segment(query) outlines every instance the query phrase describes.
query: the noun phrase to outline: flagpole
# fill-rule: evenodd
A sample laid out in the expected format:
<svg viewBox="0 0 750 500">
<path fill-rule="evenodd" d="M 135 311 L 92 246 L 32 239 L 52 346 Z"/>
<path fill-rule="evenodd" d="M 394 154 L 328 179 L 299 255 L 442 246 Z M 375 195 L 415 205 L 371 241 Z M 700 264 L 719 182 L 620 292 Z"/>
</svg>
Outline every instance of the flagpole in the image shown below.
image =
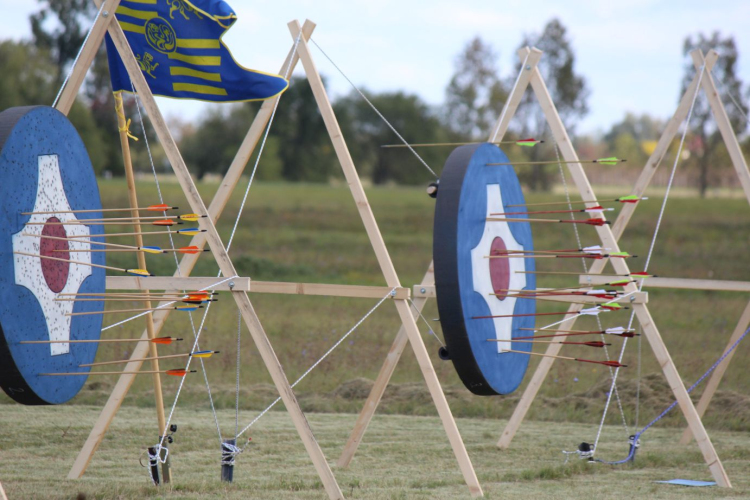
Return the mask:
<svg viewBox="0 0 750 500">
<path fill-rule="evenodd" d="M 132 217 L 137 218 L 139 214 L 135 183 L 129 141 L 129 128 L 130 122 L 126 120 L 122 92 L 114 92 L 115 108 L 118 121 L 119 135 L 128 190 L 128 194 Z M 151 362 L 158 427 L 157 436 L 161 436 L 165 429 L 166 423 L 157 346 L 155 342 L 149 342 L 149 357 L 153 358 Z M 169 463 L 169 455 L 167 452 L 162 467 L 162 474 L 164 483 L 168 483 L 172 480 Z M 145 315 L 147 332 L 149 339 L 153 340 L 156 336 L 151 312 Z M 134 227 L 136 246 L 143 247 L 143 238 L 141 234 L 142 229 L 139 222 L 135 222 Z M 138 264 L 141 269 L 146 269 L 146 261 L 144 252 L 136 252 Z M 152 309 L 151 301 L 146 301 L 144 305 L 146 309 Z M 165 441 L 163 447 L 168 446 Z M 143 293 L 149 293 L 146 289 Z"/>
</svg>

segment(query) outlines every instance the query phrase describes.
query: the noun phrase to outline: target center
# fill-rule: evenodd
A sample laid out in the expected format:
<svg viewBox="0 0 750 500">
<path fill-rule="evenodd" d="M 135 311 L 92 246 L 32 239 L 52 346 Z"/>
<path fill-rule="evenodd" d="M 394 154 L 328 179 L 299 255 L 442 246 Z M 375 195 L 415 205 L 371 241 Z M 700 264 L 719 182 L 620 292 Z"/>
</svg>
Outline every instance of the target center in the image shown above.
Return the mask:
<svg viewBox="0 0 750 500">
<path fill-rule="evenodd" d="M 507 295 L 510 282 L 510 267 L 508 258 L 490 258 L 489 266 L 491 283 L 497 299 L 501 301 L 505 299 Z M 490 256 L 507 255 L 507 248 L 504 240 L 500 237 L 495 237 L 491 244 L 490 251 Z"/>
<path fill-rule="evenodd" d="M 67 234 L 64 227 L 59 219 L 53 216 L 47 219 L 42 231 L 42 237 L 40 243 L 40 255 L 45 256 L 70 260 L 69 246 L 68 241 L 48 238 L 48 237 L 61 238 L 66 238 Z M 57 293 L 61 292 L 67 283 L 70 267 L 70 263 L 56 260 L 46 259 L 41 259 L 41 264 L 43 276 L 47 285 L 53 292 Z"/>
</svg>

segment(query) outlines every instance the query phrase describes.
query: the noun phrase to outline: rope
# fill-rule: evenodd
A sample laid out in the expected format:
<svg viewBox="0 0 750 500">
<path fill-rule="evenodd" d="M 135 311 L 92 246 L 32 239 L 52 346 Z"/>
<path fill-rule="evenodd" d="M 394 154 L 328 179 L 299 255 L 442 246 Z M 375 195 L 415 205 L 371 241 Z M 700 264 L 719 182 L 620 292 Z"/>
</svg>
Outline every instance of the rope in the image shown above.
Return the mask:
<svg viewBox="0 0 750 500">
<path fill-rule="evenodd" d="M 237 437 L 239 428 L 239 405 L 240 383 L 241 354 L 241 321 L 242 319 L 240 311 L 238 309 L 237 326 L 237 343 L 236 366 L 236 384 L 235 407 L 235 441 Z"/>
<path fill-rule="evenodd" d="M 135 99 L 139 120 L 149 158 L 152 171 L 160 203 L 164 205 L 164 200 L 149 143 L 141 110 L 140 100 L 131 79 L 131 86 Z M 202 358 L 199 358 L 201 369 L 217 431 L 220 443 L 222 441 L 222 436 L 215 407 L 204 361 Z M 192 310 L 188 314 L 194 339 L 196 342 L 195 349 L 200 350 L 200 347 L 197 342 L 198 334 L 197 336 L 194 320 L 192 314 Z M 181 277 L 181 273 L 177 253 L 173 251 L 172 253 L 175 263 L 177 275 Z M 174 239 L 171 233 L 168 234 L 171 250 L 175 249 Z M 210 308 L 210 302 L 205 312 L 206 314 Z M 183 289 L 183 294 L 187 291 Z M 164 213 L 166 217 L 166 210 Z"/>
<path fill-rule="evenodd" d="M 748 117 L 740 103 L 736 100 L 728 86 L 720 77 L 713 72 L 716 70 L 716 66 L 713 66 L 710 71 L 711 75 L 719 82 L 721 86 L 734 104 L 736 109 L 742 114 L 746 121 L 746 125 L 747 127 Z"/>
<path fill-rule="evenodd" d="M 421 311 L 416 305 L 410 297 L 409 299 L 410 304 L 418 314 L 420 318 L 424 321 L 428 329 L 428 333 L 432 335 L 443 348 L 445 345 L 441 339 L 437 336 L 430 324 L 424 316 Z"/>
<path fill-rule="evenodd" d="M 575 220 L 576 216 L 573 208 L 563 167 L 557 142 L 553 132 L 552 136 L 554 147 L 562 182 L 567 200 L 569 210 L 571 210 L 571 218 Z M 619 408 L 626 434 L 630 434 L 627 423 L 622 404 L 616 384 L 614 384 L 614 389 L 617 402 Z M 572 224 L 578 246 L 578 248 L 583 248 L 577 224 Z M 605 359 L 610 362 L 610 357 L 606 343 L 604 334 L 602 334 L 601 339 L 605 344 L 603 347 L 605 354 Z M 588 267 L 585 258 L 581 257 L 581 261 L 584 273 L 588 273 Z M 600 331 L 605 331 L 600 318 L 597 314 L 596 321 Z M 610 373 L 610 377 L 614 380 L 614 371 L 612 367 L 608 367 Z"/>
<path fill-rule="evenodd" d="M 71 76 L 74 69 L 91 34 L 95 25 L 103 10 L 105 4 L 103 1 L 89 29 L 68 73 L 58 92 L 54 101 L 52 107 L 56 107 L 60 97 Z"/>
<path fill-rule="evenodd" d="M 349 78 L 316 42 L 311 38 L 310 40 L 343 77 L 351 86 L 364 100 L 399 139 L 433 176 L 437 179 L 439 178 L 435 172 L 401 135 L 395 128 L 373 104 L 365 95 Z"/>
<path fill-rule="evenodd" d="M 748 328 L 738 340 L 725 352 L 718 359 L 696 382 L 686 390 L 689 395 L 702 381 L 718 367 L 721 363 L 739 344 L 750 332 L 750 328 Z M 637 443 L 643 433 L 663 418 L 679 403 L 676 400 L 671 404 L 660 414 L 642 429 L 634 436 L 633 442 Z M 613 465 L 626 463 L 632 459 L 635 453 L 635 446 L 630 452 L 627 458 L 619 461 L 613 461 L 611 462 L 597 459 L 599 462 Z"/>
<path fill-rule="evenodd" d="M 676 172 L 691 118 L 697 98 L 702 78 L 705 68 L 705 62 L 701 67 L 699 74 L 697 83 L 689 111 L 687 115 L 684 128 L 674 162 L 658 217 L 656 227 L 651 241 L 643 271 L 647 271 L 654 249 L 656 241 Z M 593 449 L 595 453 L 601 435 L 605 420 L 611 400 L 612 392 L 612 387 L 608 394 L 607 400 L 600 423 Z M 623 358 L 628 339 L 626 337 L 623 342 L 618 360 L 621 364 Z M 627 329 L 631 329 L 635 316 L 635 310 L 632 311 Z M 620 368 L 616 368 L 613 380 L 613 385 L 615 384 Z M 638 291 L 642 291 L 645 282 L 645 278 L 641 280 Z"/>
<path fill-rule="evenodd" d="M 397 288 L 393 288 L 371 309 L 320 358 L 289 387 L 293 388 L 297 385 L 335 349 L 352 333 L 387 299 L 388 299 Z M 251 427 L 264 415 L 280 401 L 281 401 L 281 397 L 279 397 L 267 407 L 236 435 L 238 437 L 247 431 Z"/>
</svg>

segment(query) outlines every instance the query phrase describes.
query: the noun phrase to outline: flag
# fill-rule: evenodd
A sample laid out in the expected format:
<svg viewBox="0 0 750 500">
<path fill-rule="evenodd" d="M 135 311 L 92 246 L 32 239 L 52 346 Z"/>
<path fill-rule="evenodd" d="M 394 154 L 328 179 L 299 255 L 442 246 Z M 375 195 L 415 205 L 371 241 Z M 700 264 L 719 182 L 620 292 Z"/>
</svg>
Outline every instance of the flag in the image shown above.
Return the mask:
<svg viewBox="0 0 750 500">
<path fill-rule="evenodd" d="M 123 30 L 151 91 L 156 95 L 178 98 L 222 102 L 261 100 L 276 96 L 287 88 L 288 82 L 280 76 L 242 67 L 234 59 L 221 38 L 238 18 L 230 7 L 224 0 L 123 0 L 116 11 L 116 18 Z M 132 91 L 130 78 L 109 35 L 107 35 L 107 49 L 113 91 Z"/>
</svg>

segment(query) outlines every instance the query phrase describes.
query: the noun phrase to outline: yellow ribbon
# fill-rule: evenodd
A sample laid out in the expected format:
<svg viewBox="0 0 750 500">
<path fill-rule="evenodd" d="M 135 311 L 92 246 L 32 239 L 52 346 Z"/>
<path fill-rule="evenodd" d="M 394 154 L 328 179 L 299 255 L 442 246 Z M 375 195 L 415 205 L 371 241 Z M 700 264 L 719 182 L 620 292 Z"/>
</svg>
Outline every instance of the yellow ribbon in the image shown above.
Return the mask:
<svg viewBox="0 0 750 500">
<path fill-rule="evenodd" d="M 118 127 L 119 132 L 125 132 L 128 137 L 138 142 L 138 138 L 131 133 L 130 130 L 131 119 L 126 120 L 124 112 L 124 106 L 122 97 L 120 92 L 114 92 L 115 102 L 115 109 L 119 119 L 119 123 L 124 123 L 125 125 L 121 127 Z"/>
</svg>

